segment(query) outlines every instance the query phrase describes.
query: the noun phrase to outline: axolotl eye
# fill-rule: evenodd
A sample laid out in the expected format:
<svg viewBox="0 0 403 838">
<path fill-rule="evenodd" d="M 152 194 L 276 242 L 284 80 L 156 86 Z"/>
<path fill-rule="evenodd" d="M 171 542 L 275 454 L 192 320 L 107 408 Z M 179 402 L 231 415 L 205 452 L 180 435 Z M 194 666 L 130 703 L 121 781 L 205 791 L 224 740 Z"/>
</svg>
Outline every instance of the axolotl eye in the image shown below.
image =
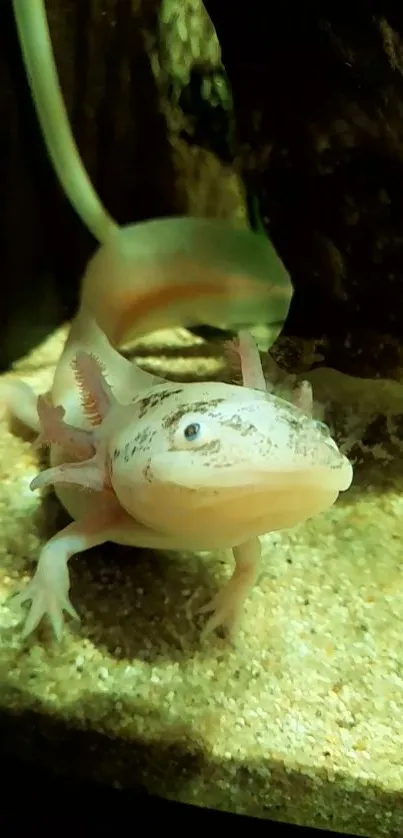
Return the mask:
<svg viewBox="0 0 403 838">
<path fill-rule="evenodd" d="M 204 417 L 199 421 L 199 415 L 190 415 L 182 417 L 177 426 L 173 438 L 173 443 L 176 449 L 185 451 L 190 449 L 199 448 L 210 442 L 214 433 L 214 424 L 208 418 Z"/>
<path fill-rule="evenodd" d="M 185 427 L 183 433 L 185 439 L 190 442 L 195 441 L 200 436 L 201 428 L 200 424 L 196 422 L 192 422 Z"/>
</svg>

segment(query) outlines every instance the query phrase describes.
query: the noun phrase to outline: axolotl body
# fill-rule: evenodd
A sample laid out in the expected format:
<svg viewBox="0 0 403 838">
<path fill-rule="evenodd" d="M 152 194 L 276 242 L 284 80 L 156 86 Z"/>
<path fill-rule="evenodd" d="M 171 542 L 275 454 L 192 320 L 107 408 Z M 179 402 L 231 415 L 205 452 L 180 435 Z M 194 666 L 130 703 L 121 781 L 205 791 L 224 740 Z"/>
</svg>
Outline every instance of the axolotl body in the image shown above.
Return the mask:
<svg viewBox="0 0 403 838">
<path fill-rule="evenodd" d="M 72 556 L 106 542 L 165 550 L 208 550 L 232 548 L 236 566 L 230 580 L 202 610 L 210 613 L 205 634 L 221 625 L 231 630 L 237 626 L 244 601 L 256 581 L 260 562 L 260 535 L 293 526 L 328 508 L 352 482 L 352 466 L 339 450 L 327 427 L 313 419 L 305 402 L 293 404 L 267 392 L 256 347 L 246 333 L 241 333 L 239 347 L 243 378 L 242 386 L 218 382 L 175 383 L 153 376 L 122 356 L 115 347 L 121 335 L 116 325 L 128 302 L 119 285 L 108 285 L 109 296 L 116 294 L 109 321 L 107 301 L 99 317 L 99 301 L 92 307 L 88 292 L 91 269 L 84 279 L 82 302 L 55 372 L 53 385 L 49 394 L 37 397 L 24 382 L 3 379 L 0 395 L 9 410 L 39 434 L 38 442 L 50 444 L 50 467 L 33 480 L 32 489 L 52 485 L 73 521 L 43 546 L 33 578 L 17 596 L 19 603 L 31 602 L 23 633 L 28 635 L 46 614 L 58 638 L 63 630 L 63 611 L 78 616 L 69 599 L 68 561 Z M 132 289 L 131 310 L 136 308 Z"/>
</svg>

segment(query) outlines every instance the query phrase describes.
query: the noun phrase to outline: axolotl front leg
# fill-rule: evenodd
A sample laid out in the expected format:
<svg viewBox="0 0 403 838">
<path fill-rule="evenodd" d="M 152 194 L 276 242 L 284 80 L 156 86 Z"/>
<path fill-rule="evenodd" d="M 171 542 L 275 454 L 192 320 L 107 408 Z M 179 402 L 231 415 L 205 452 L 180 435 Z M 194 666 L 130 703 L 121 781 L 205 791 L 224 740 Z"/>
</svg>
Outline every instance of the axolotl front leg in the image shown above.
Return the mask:
<svg viewBox="0 0 403 838">
<path fill-rule="evenodd" d="M 32 429 L 39 432 L 35 445 L 59 446 L 65 456 L 77 461 L 68 462 L 41 472 L 30 484 L 33 489 L 56 483 L 73 483 L 98 492 L 96 511 L 69 525 L 49 540 L 42 549 L 34 576 L 28 585 L 13 598 L 15 605 L 21 605 L 31 600 L 32 604 L 23 631 L 23 637 L 32 632 L 46 613 L 49 618 L 56 637 L 61 637 L 64 611 L 77 618 L 77 614 L 68 597 L 69 579 L 67 564 L 73 554 L 79 553 L 113 538 L 130 524 L 111 492 L 108 483 L 102 449 L 97 451 L 92 431 L 73 427 L 64 421 L 64 409 L 60 406 L 54 406 L 46 395 L 37 397 L 26 384 L 11 381 L 4 385 L 1 394 L 4 406 Z M 96 361 L 84 353 L 77 353 L 74 364 L 76 379 L 80 392 L 84 414 L 92 427 L 100 424 L 112 403 L 113 397 L 99 371 Z"/>
<path fill-rule="evenodd" d="M 244 603 L 256 582 L 259 571 L 261 558 L 261 546 L 259 538 L 254 538 L 231 549 L 235 560 L 235 567 L 232 575 L 227 583 L 208 604 L 198 609 L 198 613 L 205 613 L 212 612 L 202 632 L 202 636 L 205 637 L 222 625 L 230 635 L 234 635 L 237 630 Z"/>
<path fill-rule="evenodd" d="M 34 576 L 25 588 L 14 597 L 14 604 L 18 606 L 31 601 L 30 609 L 21 636 L 26 637 L 35 629 L 45 615 L 49 619 L 56 638 L 60 640 L 63 629 L 63 610 L 74 618 L 80 619 L 69 598 L 70 584 L 68 566 L 68 562 L 71 557 L 108 541 L 120 541 L 125 530 L 129 530 L 134 526 L 129 517 L 124 513 L 111 495 L 99 496 L 96 511 L 68 525 L 45 544 L 41 551 Z"/>
</svg>

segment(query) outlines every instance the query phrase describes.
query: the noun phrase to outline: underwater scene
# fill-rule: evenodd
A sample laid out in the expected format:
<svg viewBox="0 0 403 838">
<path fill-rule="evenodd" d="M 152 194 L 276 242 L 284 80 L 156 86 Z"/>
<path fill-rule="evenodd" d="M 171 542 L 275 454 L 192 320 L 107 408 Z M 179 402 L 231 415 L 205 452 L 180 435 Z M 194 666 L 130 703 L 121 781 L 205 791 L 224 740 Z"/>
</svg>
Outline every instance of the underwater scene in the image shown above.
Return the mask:
<svg viewBox="0 0 403 838">
<path fill-rule="evenodd" d="M 403 13 L 388 5 L 343 11 L 333 2 L 270 9 L 260 0 L 238 8 L 210 0 L 96 0 L 14 0 L 0 9 L 0 92 L 3 218 L 0 401 L 0 723 L 3 756 L 66 777 L 264 821 L 376 838 L 403 836 L 403 331 Z"/>
</svg>

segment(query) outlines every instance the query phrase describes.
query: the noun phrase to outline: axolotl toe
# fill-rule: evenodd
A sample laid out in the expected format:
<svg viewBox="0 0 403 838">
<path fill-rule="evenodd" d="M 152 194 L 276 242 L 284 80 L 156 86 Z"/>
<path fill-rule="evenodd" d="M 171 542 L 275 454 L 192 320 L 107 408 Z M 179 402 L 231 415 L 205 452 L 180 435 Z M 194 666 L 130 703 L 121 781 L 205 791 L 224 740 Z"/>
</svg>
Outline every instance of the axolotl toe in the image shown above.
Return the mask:
<svg viewBox="0 0 403 838">
<path fill-rule="evenodd" d="M 39 400 L 38 409 L 43 438 L 55 443 L 59 433 L 64 446 L 64 460 L 53 457 L 51 468 L 41 473 L 34 482 L 34 488 L 53 484 L 62 502 L 74 520 L 43 547 L 35 574 L 27 588 L 18 595 L 19 602 L 32 601 L 24 631 L 27 635 L 47 613 L 57 637 L 62 633 L 63 610 L 77 616 L 69 598 L 68 560 L 71 556 L 106 541 L 157 549 L 182 550 L 232 548 L 236 566 L 230 581 L 203 610 L 212 612 L 205 629 L 205 634 L 222 625 L 231 630 L 237 626 L 245 598 L 256 581 L 260 560 L 260 534 L 293 526 L 327 509 L 352 482 L 352 466 L 333 441 L 328 428 L 296 405 L 283 400 L 265 390 L 216 382 L 179 384 L 165 381 L 139 391 L 127 405 L 117 400 L 95 360 L 81 352 L 75 369 L 84 371 L 80 380 L 84 407 L 92 425 L 90 430 L 77 429 L 64 422 L 63 410 Z"/>
</svg>

